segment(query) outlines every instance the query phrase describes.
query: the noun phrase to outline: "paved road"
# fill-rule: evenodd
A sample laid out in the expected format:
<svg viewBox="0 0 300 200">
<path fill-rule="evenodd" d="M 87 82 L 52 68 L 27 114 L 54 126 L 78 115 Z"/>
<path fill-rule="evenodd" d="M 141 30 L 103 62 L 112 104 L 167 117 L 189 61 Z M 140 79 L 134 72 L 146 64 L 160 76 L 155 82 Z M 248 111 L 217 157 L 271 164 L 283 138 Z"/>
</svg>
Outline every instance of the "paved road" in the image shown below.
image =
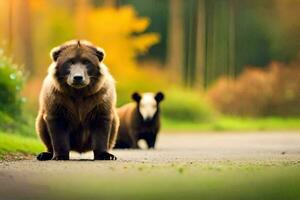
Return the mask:
<svg viewBox="0 0 300 200">
<path fill-rule="evenodd" d="M 156 150 L 114 150 L 113 153 L 118 157 L 118 161 L 86 161 L 93 156 L 89 153 L 84 155 L 72 154 L 73 161 L 58 162 L 54 161 L 40 162 L 35 160 L 15 161 L 2 161 L 0 164 L 0 194 L 7 194 L 6 199 L 16 199 L 11 196 L 17 189 L 24 197 L 28 192 L 29 198 L 33 193 L 29 183 L 38 184 L 36 180 L 53 177 L 61 177 L 67 174 L 73 176 L 78 173 L 90 175 L 91 174 L 96 177 L 107 176 L 111 173 L 122 175 L 126 168 L 134 168 L 139 165 L 158 166 L 165 165 L 184 164 L 188 163 L 193 164 L 217 164 L 229 162 L 236 163 L 274 163 L 298 163 L 300 160 L 300 134 L 295 132 L 291 133 L 234 133 L 180 134 L 161 134 L 158 143 Z M 82 159 L 80 162 L 76 159 Z"/>
<path fill-rule="evenodd" d="M 220 133 L 182 134 L 178 133 L 174 134 L 165 133 L 160 135 L 157 145 L 157 149 L 153 150 L 114 150 L 111 152 L 118 157 L 118 161 L 92 162 L 82 162 L 92 158 L 92 153 L 88 153 L 80 155 L 76 153 L 71 153 L 71 158 L 75 161 L 71 162 L 60 162 L 58 166 L 56 161 L 40 162 L 34 159 L 23 161 L 12 161 L 8 162 L 4 161 L 0 162 L 0 172 L 4 170 L 27 170 L 38 171 L 45 167 L 55 166 L 57 168 L 65 168 L 71 163 L 71 165 L 81 165 L 89 168 L 99 164 L 112 165 L 119 165 L 123 163 L 146 163 L 159 164 L 183 162 L 196 162 L 200 163 L 207 162 L 221 162 L 225 161 L 242 162 L 263 161 L 261 162 L 274 161 L 300 161 L 300 133 L 294 132 L 280 133 L 282 132 L 240 133 Z"/>
<path fill-rule="evenodd" d="M 192 161 L 199 162 L 222 161 L 228 160 L 235 161 L 257 161 L 280 160 L 299 160 L 300 156 L 300 134 L 294 133 L 237 133 L 233 134 L 225 133 L 220 133 L 216 134 L 212 133 L 210 134 L 184 134 L 162 135 L 158 143 L 158 149 L 153 151 L 116 151 L 115 154 L 122 160 L 137 162 L 163 163 L 170 162 L 187 162 Z"/>
</svg>

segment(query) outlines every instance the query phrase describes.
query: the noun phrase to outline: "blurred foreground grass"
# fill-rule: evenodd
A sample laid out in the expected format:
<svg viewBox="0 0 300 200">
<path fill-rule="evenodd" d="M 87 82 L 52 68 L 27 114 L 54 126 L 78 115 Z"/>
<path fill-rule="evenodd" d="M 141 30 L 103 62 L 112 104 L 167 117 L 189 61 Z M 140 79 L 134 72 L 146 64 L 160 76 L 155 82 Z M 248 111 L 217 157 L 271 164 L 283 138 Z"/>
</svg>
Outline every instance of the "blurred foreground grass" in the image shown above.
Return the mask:
<svg viewBox="0 0 300 200">
<path fill-rule="evenodd" d="M 82 196 L 92 196 L 97 194 L 110 199 L 162 199 L 234 199 L 257 199 L 300 199 L 300 184 L 299 167 L 286 169 L 277 169 L 270 172 L 265 168 L 260 171 L 253 170 L 248 166 L 244 169 L 240 169 L 234 171 L 218 167 L 214 170 L 207 170 L 195 167 L 191 169 L 180 168 L 167 173 L 168 168 L 160 171 L 155 174 L 152 171 L 152 178 L 148 175 L 144 177 L 147 172 L 141 172 L 135 177 L 126 177 L 126 184 L 116 184 L 115 179 L 111 180 L 110 182 L 96 181 L 91 185 L 87 185 L 92 191 L 87 190 Z M 80 191 L 80 187 L 74 191 Z M 67 187 L 62 187 L 67 191 Z M 76 183 L 73 189 L 76 188 Z"/>
<path fill-rule="evenodd" d="M 68 173 L 61 174 L 60 170 L 50 176 L 39 176 L 40 178 L 32 176 L 26 188 L 35 187 L 28 196 L 45 199 L 108 199 L 112 200 L 123 199 L 133 199 L 144 200 L 157 199 L 164 200 L 171 199 L 175 200 L 180 199 L 216 199 L 225 200 L 229 199 L 248 200 L 295 200 L 300 198 L 300 166 L 296 163 L 234 163 L 230 162 L 218 163 L 184 163 L 160 164 L 118 163 L 113 166 L 111 162 L 105 163 L 100 166 L 98 171 L 87 171 L 81 168 L 81 173 L 75 173 L 75 163 L 68 164 Z"/>
</svg>

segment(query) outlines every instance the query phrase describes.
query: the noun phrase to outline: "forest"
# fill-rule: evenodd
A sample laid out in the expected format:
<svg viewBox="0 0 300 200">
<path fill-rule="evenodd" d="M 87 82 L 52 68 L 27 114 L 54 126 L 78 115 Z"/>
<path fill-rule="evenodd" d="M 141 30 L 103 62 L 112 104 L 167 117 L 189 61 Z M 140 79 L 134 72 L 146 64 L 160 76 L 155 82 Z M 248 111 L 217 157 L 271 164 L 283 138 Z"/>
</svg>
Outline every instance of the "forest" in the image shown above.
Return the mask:
<svg viewBox="0 0 300 200">
<path fill-rule="evenodd" d="M 14 117 L 19 117 L 32 127 L 37 110 L 40 87 L 50 62 L 49 52 L 54 47 L 71 39 L 87 39 L 105 49 L 107 56 L 105 61 L 117 82 L 118 106 L 130 101 L 131 94 L 135 91 L 164 91 L 167 101 L 161 106 L 165 128 L 174 130 L 187 129 L 195 130 L 276 129 L 296 129 L 300 112 L 300 60 L 299 55 L 300 45 L 299 0 L 269 0 L 257 1 L 245 0 L 241 1 L 233 0 L 149 0 L 145 1 L 133 0 L 67 0 L 62 2 L 58 0 L 48 1 L 44 0 L 0 1 L 0 23 L 3 31 L 0 32 L 1 63 L 0 74 L 1 78 L 0 111 L 3 118 L 1 126 L 8 130 L 15 130 Z"/>
<path fill-rule="evenodd" d="M 0 0 L 0 199 L 108 199 L 112 200 L 189 199 L 290 200 L 300 199 L 300 17 L 300 0 Z M 52 69 L 62 67 L 65 76 L 59 76 L 60 82 L 49 76 L 54 84 L 45 88 L 39 101 L 40 91 L 49 66 L 53 62 Z M 97 48 L 78 42 L 61 51 L 57 48 L 50 58 L 50 50 L 72 39 L 84 39 L 103 49 L 105 53 Z M 74 86 L 75 75 L 71 77 L 71 69 L 81 69 L 80 80 L 86 78 L 94 80 Z M 59 54 L 64 51 L 68 58 L 64 64 L 58 63 Z M 115 79 L 117 98 L 116 109 L 114 105 L 114 83 L 109 74 Z M 117 133 L 117 110 L 121 121 L 121 127 Z M 70 51 L 77 55 L 70 59 Z M 137 93 L 153 92 L 144 96 Z M 82 49 L 89 53 L 82 56 Z M 43 109 L 38 111 L 40 101 Z M 93 84 L 99 86 L 91 90 Z M 68 83 L 69 77 L 74 83 Z"/>
</svg>

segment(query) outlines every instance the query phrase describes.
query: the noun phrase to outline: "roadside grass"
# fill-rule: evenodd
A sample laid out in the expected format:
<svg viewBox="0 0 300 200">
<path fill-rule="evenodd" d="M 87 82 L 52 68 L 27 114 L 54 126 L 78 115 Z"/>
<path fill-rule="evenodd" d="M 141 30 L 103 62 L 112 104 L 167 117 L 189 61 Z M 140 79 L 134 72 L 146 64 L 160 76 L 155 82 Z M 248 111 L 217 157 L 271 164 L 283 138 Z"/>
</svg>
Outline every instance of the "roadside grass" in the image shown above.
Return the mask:
<svg viewBox="0 0 300 200">
<path fill-rule="evenodd" d="M 200 123 L 193 122 L 186 122 L 169 120 L 165 118 L 162 119 L 162 127 L 165 132 L 172 131 L 176 131 L 180 132 L 185 131 L 193 132 L 200 131 L 246 131 L 244 132 L 251 131 L 295 131 L 300 130 L 300 118 L 281 118 L 277 117 L 255 118 L 245 118 L 224 116 L 217 119 L 205 122 L 198 122 Z"/>
<path fill-rule="evenodd" d="M 0 133 L 0 160 L 4 155 L 9 153 L 10 154 L 19 153 L 29 155 L 27 154 L 31 154 L 33 155 L 43 150 L 43 147 L 40 141 L 35 138 L 20 136 L 22 135 L 9 134 L 1 132 Z"/>
</svg>

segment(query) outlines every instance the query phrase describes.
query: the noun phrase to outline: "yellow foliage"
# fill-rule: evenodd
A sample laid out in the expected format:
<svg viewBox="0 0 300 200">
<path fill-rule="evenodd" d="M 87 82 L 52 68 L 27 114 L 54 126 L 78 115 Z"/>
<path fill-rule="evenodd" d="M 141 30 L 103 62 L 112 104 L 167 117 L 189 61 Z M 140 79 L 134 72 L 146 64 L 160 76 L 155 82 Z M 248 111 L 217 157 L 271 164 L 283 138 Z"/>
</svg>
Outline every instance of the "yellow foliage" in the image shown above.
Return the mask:
<svg viewBox="0 0 300 200">
<path fill-rule="evenodd" d="M 153 33 L 148 33 L 132 39 L 133 46 L 134 46 L 138 53 L 146 53 L 149 48 L 149 47 L 153 45 L 153 43 L 157 43 L 159 42 L 159 38 L 157 34 Z"/>
<path fill-rule="evenodd" d="M 105 49 L 107 56 L 104 62 L 109 65 L 114 74 L 119 78 L 135 77 L 137 72 L 136 65 L 137 67 L 136 57 L 141 54 L 146 53 L 151 46 L 159 42 L 159 35 L 155 33 L 142 33 L 146 30 L 150 23 L 149 19 L 145 17 L 138 17 L 136 12 L 132 6 L 125 6 L 117 9 L 112 7 L 92 8 L 83 4 L 79 4 L 77 5 L 85 8 L 78 8 L 79 12 L 77 18 L 76 29 L 79 30 L 77 34 L 79 38 L 84 38 L 93 42 Z"/>
<path fill-rule="evenodd" d="M 47 7 L 47 6 L 45 1 L 37 0 L 30 0 L 29 3 L 30 7 L 33 12 L 38 11 L 42 9 Z"/>
<path fill-rule="evenodd" d="M 136 59 L 138 55 L 145 54 L 151 46 L 159 42 L 159 35 L 155 33 L 144 33 L 150 24 L 150 20 L 146 17 L 139 17 L 132 6 L 124 6 L 119 8 L 107 7 L 93 7 L 89 0 L 79 0 L 75 1 L 75 7 L 66 1 L 60 5 L 51 1 L 41 0 L 29 0 L 32 14 L 34 19 L 33 34 L 34 45 L 36 45 L 34 49 L 35 57 L 35 62 L 39 69 L 34 70 L 40 75 L 45 73 L 49 58 L 46 53 L 53 47 L 67 40 L 75 38 L 80 39 L 86 39 L 103 48 L 106 52 L 105 62 L 109 67 L 115 76 L 119 79 L 126 79 L 139 76 Z"/>
<path fill-rule="evenodd" d="M 138 68 L 137 56 L 147 53 L 150 47 L 159 42 L 159 34 L 146 32 L 150 22 L 149 18 L 138 16 L 135 10 L 132 6 L 125 6 L 117 8 L 109 7 L 93 7 L 90 0 L 74 0 L 59 1 L 35 0 L 29 1 L 31 15 L 33 20 L 32 25 L 32 37 L 34 48 L 34 62 L 36 66 L 35 72 L 35 76 L 28 81 L 24 90 L 24 94 L 32 104 L 35 104 L 41 81 L 45 75 L 47 68 L 50 63 L 49 52 L 54 46 L 58 45 L 67 40 L 74 39 L 86 39 L 103 48 L 106 52 L 106 57 L 104 61 L 108 66 L 117 81 L 117 88 L 121 97 L 130 97 L 130 92 L 144 88 L 152 88 L 156 85 L 160 85 L 159 81 L 163 78 L 153 79 L 145 69 Z M 161 75 L 158 73 L 154 73 L 154 78 Z M 31 88 L 36 88 L 35 93 Z"/>
</svg>

